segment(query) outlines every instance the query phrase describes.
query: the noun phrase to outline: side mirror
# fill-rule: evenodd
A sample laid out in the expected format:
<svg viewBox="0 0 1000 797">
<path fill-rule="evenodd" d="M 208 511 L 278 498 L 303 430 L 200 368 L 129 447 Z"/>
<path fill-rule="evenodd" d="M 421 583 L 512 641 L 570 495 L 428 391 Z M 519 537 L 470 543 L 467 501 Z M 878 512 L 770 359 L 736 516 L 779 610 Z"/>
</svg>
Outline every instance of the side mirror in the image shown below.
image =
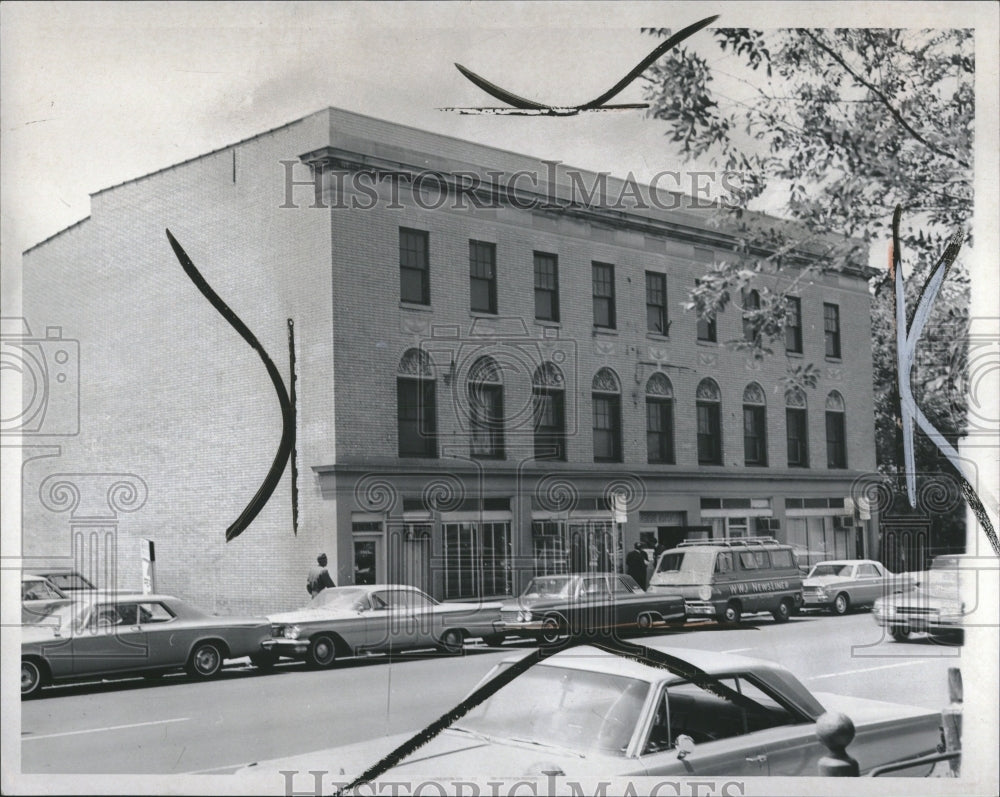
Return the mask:
<svg viewBox="0 0 1000 797">
<path fill-rule="evenodd" d="M 675 740 L 675 747 L 677 751 L 677 756 L 678 760 L 683 760 L 693 752 L 695 748 L 695 743 L 692 737 L 685 734 L 679 734 Z"/>
</svg>

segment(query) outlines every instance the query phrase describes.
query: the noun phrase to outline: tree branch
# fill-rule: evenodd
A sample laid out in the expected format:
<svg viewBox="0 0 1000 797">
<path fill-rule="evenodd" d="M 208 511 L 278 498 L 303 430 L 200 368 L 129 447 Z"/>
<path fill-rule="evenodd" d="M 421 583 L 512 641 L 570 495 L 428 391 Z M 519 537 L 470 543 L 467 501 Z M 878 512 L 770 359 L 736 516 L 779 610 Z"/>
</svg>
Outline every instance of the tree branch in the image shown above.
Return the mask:
<svg viewBox="0 0 1000 797">
<path fill-rule="evenodd" d="M 876 86 L 859 75 L 850 67 L 842 57 L 823 42 L 808 29 L 803 29 L 803 33 L 807 36 L 841 66 L 855 81 L 869 90 L 877 97 L 895 119 L 910 135 L 936 154 L 950 159 L 958 163 L 965 168 L 969 168 L 970 164 L 963 159 L 939 148 L 927 140 L 911 127 L 883 93 Z"/>
</svg>

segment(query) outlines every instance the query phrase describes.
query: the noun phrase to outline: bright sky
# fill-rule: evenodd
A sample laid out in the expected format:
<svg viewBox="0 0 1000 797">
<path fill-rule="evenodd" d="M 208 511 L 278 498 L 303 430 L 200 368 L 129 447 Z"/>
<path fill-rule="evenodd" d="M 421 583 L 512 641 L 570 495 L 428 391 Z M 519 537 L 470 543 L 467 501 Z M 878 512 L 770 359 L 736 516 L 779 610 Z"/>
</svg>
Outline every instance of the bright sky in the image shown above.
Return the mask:
<svg viewBox="0 0 1000 797">
<path fill-rule="evenodd" d="M 457 73 L 455 60 L 515 93 L 555 104 L 576 104 L 599 94 L 625 74 L 660 41 L 640 32 L 641 26 L 679 28 L 717 12 L 722 26 L 898 25 L 903 6 L 890 3 L 511 3 L 49 3 L 0 4 L 0 135 L 3 181 L 0 208 L 4 315 L 15 314 L 20 252 L 89 214 L 89 194 L 258 133 L 330 105 L 594 170 L 643 178 L 663 169 L 700 167 L 676 161 L 664 136 L 667 127 L 638 111 L 586 114 L 570 118 L 466 116 L 438 111 L 438 107 L 498 104 Z M 906 20 L 928 26 L 956 25 L 968 7 L 952 3 L 945 8 L 906 3 Z M 688 40 L 725 73 L 726 61 L 704 32 Z M 722 96 L 735 96 L 748 88 L 721 75 L 714 87 Z M 641 81 L 634 82 L 615 102 L 641 101 Z"/>
</svg>

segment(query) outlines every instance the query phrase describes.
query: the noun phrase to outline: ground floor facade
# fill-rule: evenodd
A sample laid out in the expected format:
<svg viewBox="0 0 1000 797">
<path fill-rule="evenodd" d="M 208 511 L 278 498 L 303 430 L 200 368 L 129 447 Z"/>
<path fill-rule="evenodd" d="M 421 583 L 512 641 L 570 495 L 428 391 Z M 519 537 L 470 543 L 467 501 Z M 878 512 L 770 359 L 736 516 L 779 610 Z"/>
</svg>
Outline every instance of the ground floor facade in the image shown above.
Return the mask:
<svg viewBox="0 0 1000 797">
<path fill-rule="evenodd" d="M 624 570 L 626 553 L 639 541 L 647 551 L 659 544 L 671 547 L 684 540 L 768 536 L 793 545 L 801 566 L 832 558 L 864 558 L 878 555 L 877 525 L 868 507 L 852 496 L 853 474 L 788 479 L 774 474 L 752 478 L 698 472 L 680 474 L 551 467 L 551 463 L 533 463 L 521 467 L 487 469 L 474 464 L 404 468 L 398 462 L 314 467 L 324 496 L 335 503 L 337 560 L 341 583 L 409 583 L 443 600 L 488 599 L 518 594 L 533 576 L 557 573 Z"/>
</svg>

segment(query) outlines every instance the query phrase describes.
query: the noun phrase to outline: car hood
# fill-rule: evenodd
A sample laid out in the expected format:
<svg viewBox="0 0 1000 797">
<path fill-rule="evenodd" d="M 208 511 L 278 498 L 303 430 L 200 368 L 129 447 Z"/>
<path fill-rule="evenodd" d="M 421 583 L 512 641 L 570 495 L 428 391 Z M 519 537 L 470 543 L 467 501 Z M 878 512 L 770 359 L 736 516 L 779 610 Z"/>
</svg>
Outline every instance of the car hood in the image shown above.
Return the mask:
<svg viewBox="0 0 1000 797">
<path fill-rule="evenodd" d="M 268 615 L 267 620 L 272 624 L 292 624 L 341 619 L 351 619 L 360 617 L 364 614 L 354 609 L 336 610 L 321 608 L 314 609 L 301 609 Z"/>
<path fill-rule="evenodd" d="M 67 635 L 58 636 L 54 633 L 55 629 L 53 624 L 46 624 L 43 620 L 37 624 L 25 625 L 21 625 L 21 641 L 22 645 L 37 643 L 45 643 L 68 638 Z"/>
<path fill-rule="evenodd" d="M 555 749 L 523 743 L 489 740 L 454 730 L 446 730 L 409 755 L 389 771 L 378 777 L 404 778 L 454 776 L 461 777 L 475 772 L 477 778 L 490 777 L 541 776 L 546 773 L 560 771 L 569 777 L 614 774 L 616 766 L 623 770 L 628 764 L 627 759 L 603 755 L 589 755 L 585 758 Z M 325 783 L 348 783 L 359 777 L 388 754 L 412 738 L 414 734 L 401 734 L 286 758 L 252 763 L 242 769 L 241 773 L 264 775 L 290 770 L 304 773 L 317 770 L 328 772 Z"/>
<path fill-rule="evenodd" d="M 854 580 L 848 577 L 833 575 L 822 576 L 810 577 L 803 580 L 803 587 L 826 587 L 836 583 L 848 582 Z"/>
</svg>

